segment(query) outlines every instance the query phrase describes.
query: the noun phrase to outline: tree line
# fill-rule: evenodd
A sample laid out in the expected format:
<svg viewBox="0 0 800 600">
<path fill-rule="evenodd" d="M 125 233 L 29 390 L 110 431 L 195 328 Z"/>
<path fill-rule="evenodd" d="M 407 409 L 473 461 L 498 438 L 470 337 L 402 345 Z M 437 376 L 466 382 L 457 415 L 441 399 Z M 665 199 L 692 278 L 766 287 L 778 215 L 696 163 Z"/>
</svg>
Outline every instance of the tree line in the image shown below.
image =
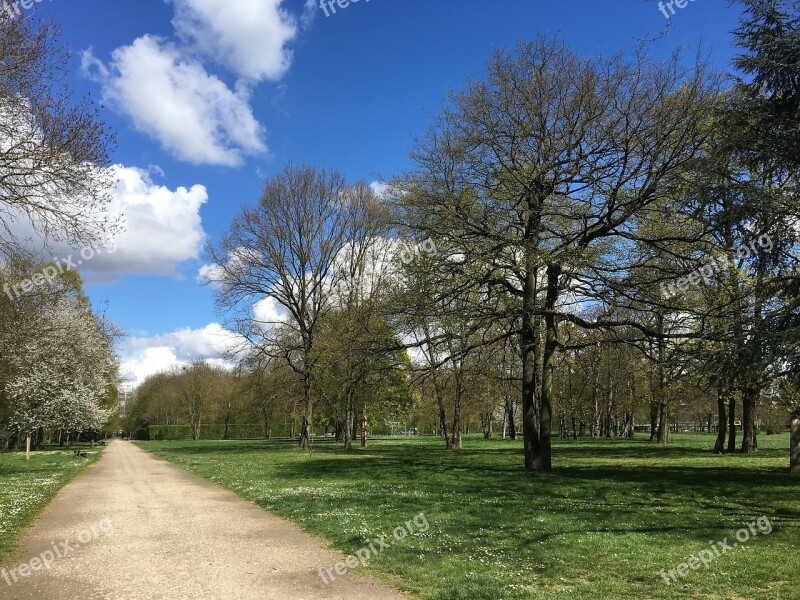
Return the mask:
<svg viewBox="0 0 800 600">
<path fill-rule="evenodd" d="M 93 439 L 115 416 L 118 373 L 115 343 L 120 331 L 111 321 L 94 310 L 84 292 L 79 273 L 46 257 L 54 241 L 77 247 L 95 247 L 108 242 L 119 229 L 119 222 L 108 215 L 109 192 L 113 181 L 108 168 L 108 153 L 115 140 L 88 98 L 75 103 L 63 81 L 69 59 L 59 41 L 59 30 L 53 23 L 21 18 L 0 11 L 0 233 L 0 446 L 4 449 L 24 445 L 27 453 L 48 443 L 66 443 L 83 435 Z"/>
</svg>

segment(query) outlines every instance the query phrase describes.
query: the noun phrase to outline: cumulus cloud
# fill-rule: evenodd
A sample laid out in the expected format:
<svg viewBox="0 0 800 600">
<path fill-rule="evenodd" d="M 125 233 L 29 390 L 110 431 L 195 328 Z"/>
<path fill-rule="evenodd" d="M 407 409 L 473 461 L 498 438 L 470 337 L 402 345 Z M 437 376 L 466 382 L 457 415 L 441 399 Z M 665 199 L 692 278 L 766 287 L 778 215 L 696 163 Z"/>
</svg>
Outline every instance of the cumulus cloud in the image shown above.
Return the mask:
<svg viewBox="0 0 800 600">
<path fill-rule="evenodd" d="M 197 360 L 204 360 L 210 364 L 230 369 L 236 365 L 230 357 L 240 346 L 241 338 L 218 324 L 212 323 L 201 329 L 183 329 L 162 335 L 147 337 L 133 337 L 125 339 L 121 352 L 121 373 L 126 386 L 134 387 L 151 375 L 188 365 Z"/>
<path fill-rule="evenodd" d="M 253 81 L 270 80 L 279 80 L 289 69 L 292 57 L 291 51 L 287 46 L 298 34 L 298 23 L 294 16 L 282 7 L 282 0 L 236 0 L 174 0 L 175 12 L 173 22 L 177 35 L 204 56 L 220 64 L 239 76 Z"/>
<path fill-rule="evenodd" d="M 234 166 L 242 164 L 244 156 L 266 152 L 263 127 L 256 119 L 249 104 L 250 94 L 248 87 L 241 84 L 233 91 L 219 78 L 208 73 L 200 62 L 184 57 L 176 45 L 145 34 L 130 45 L 118 48 L 112 53 L 111 62 L 107 65 L 98 60 L 89 49 L 82 56 L 82 71 L 101 83 L 103 100 L 130 117 L 138 130 L 153 138 L 178 159 L 195 164 Z"/>
<path fill-rule="evenodd" d="M 208 200 L 207 188 L 198 184 L 174 189 L 155 183 L 150 175 L 160 170 L 151 166 L 147 170 L 115 164 L 110 169 L 110 175 L 116 182 L 110 193 L 111 201 L 103 213 L 111 221 L 120 220 L 121 230 L 114 237 L 85 248 L 77 248 L 57 239 L 44 240 L 26 220 L 18 219 L 13 223 L 12 232 L 18 239 L 26 240 L 27 249 L 42 262 L 55 260 L 81 272 L 89 283 L 111 283 L 127 275 L 156 275 L 172 277 L 178 276 L 177 266 L 186 261 L 199 258 L 206 239 L 200 213 L 201 208 Z"/>
<path fill-rule="evenodd" d="M 117 166 L 113 168 L 118 182 L 112 193 L 112 209 L 122 215 L 125 223 L 125 231 L 116 237 L 116 253 L 106 256 L 101 256 L 87 264 L 88 269 L 96 275 L 115 278 L 124 274 L 153 274 L 171 276 L 176 275 L 176 267 L 187 260 L 199 258 L 206 238 L 199 211 L 208 199 L 208 193 L 204 186 L 197 184 L 190 188 L 182 187 L 173 190 L 153 182 L 148 172 L 132 167 Z"/>
<path fill-rule="evenodd" d="M 288 311 L 273 298 L 267 295 L 253 305 L 253 316 L 263 329 L 269 329 L 275 325 L 285 323 L 290 320 Z M 210 264 L 204 264 L 200 268 L 196 277 L 197 283 L 201 285 L 209 285 L 213 287 L 219 288 L 221 277 L 221 269 L 218 265 Z"/>
<path fill-rule="evenodd" d="M 265 80 L 279 81 L 291 67 L 292 58 L 291 43 L 310 22 L 317 11 L 316 0 L 306 0 L 301 15 L 296 15 L 284 8 L 285 0 L 171 0 L 174 10 L 175 40 L 144 34 L 131 44 L 115 49 L 108 64 L 95 57 L 91 49 L 83 53 L 82 65 L 84 74 L 100 83 L 104 101 L 129 117 L 137 129 L 157 141 L 176 158 L 194 164 L 239 166 L 247 156 L 267 153 L 263 128 L 254 115 L 250 104 L 252 87 Z M 230 86 L 216 74 L 209 73 L 203 61 L 212 62 L 237 78 L 235 85 Z"/>
</svg>

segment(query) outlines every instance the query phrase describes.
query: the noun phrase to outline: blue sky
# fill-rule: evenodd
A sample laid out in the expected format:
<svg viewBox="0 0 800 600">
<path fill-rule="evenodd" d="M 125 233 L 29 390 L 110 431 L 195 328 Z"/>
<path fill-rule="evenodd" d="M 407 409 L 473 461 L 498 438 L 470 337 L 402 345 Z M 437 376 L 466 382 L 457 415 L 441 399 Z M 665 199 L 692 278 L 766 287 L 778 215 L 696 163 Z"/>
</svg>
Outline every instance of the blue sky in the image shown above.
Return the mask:
<svg viewBox="0 0 800 600">
<path fill-rule="evenodd" d="M 122 346 L 123 369 L 130 381 L 176 362 L 213 357 L 225 346 L 224 317 L 215 310 L 211 290 L 197 284 L 204 238 L 217 239 L 242 204 L 256 201 L 264 181 L 289 161 L 336 167 L 352 180 L 385 178 L 405 167 L 413 136 L 424 132 L 449 88 L 460 88 L 470 76 L 480 78 L 491 50 L 533 38 L 539 31 L 559 35 L 583 55 L 631 52 L 641 40 L 659 39 L 646 45 L 648 53 L 658 58 L 683 47 L 689 60 L 699 49 L 723 70 L 735 52 L 730 34 L 741 9 L 725 0 L 694 0 L 675 12 L 671 27 L 653 0 L 574 0 L 544 2 L 537 0 L 362 0 L 326 17 L 322 9 L 299 0 L 130 0 L 46 0 L 28 12 L 52 16 L 63 26 L 63 41 L 74 55 L 69 81 L 77 96 L 88 93 L 103 103 L 102 116 L 117 132 L 117 146 L 112 157 L 125 182 L 114 198 L 130 222 L 119 253 L 87 261 L 82 268 L 89 294 L 96 305 L 107 301 L 109 314 L 130 336 Z"/>
</svg>

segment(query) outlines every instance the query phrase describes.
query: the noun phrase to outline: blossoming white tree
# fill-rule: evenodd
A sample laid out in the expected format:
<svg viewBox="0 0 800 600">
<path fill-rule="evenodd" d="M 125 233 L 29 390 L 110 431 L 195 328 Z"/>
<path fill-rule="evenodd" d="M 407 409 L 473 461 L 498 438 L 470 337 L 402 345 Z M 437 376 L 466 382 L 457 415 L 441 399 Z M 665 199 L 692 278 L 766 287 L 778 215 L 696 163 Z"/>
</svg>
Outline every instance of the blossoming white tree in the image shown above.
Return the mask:
<svg viewBox="0 0 800 600">
<path fill-rule="evenodd" d="M 31 434 L 41 428 L 56 428 L 68 431 L 82 431 L 98 429 L 107 422 L 112 412 L 103 406 L 116 370 L 115 360 L 109 337 L 97 318 L 81 301 L 68 297 L 62 297 L 52 305 L 38 310 L 14 340 L 5 339 L 2 350 L 11 368 L 11 375 L 5 383 L 5 391 L 14 406 L 11 423 L 26 435 L 26 456 L 30 456 Z"/>
</svg>

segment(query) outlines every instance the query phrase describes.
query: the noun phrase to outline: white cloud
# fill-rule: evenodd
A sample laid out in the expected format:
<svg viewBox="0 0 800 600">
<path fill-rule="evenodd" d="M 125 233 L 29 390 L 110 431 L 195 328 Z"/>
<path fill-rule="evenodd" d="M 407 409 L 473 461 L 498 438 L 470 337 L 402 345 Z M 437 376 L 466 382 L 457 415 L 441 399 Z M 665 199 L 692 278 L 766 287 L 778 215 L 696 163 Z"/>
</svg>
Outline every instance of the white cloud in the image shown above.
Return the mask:
<svg viewBox="0 0 800 600">
<path fill-rule="evenodd" d="M 183 329 L 163 335 L 148 337 L 134 337 L 125 339 L 121 352 L 121 373 L 126 386 L 135 386 L 151 375 L 187 365 L 196 360 L 204 360 L 208 363 L 230 369 L 236 364 L 228 356 L 237 349 L 241 341 L 237 335 L 225 329 L 220 324 L 212 323 L 201 329 Z"/>
<path fill-rule="evenodd" d="M 390 189 L 389 184 L 383 182 L 377 181 L 373 181 L 370 185 L 370 187 L 375 196 L 381 199 L 385 199 L 387 196 Z"/>
<path fill-rule="evenodd" d="M 113 52 L 110 64 L 106 65 L 94 57 L 91 50 L 84 52 L 82 63 L 84 73 L 98 80 L 102 86 L 103 100 L 129 116 L 138 130 L 152 137 L 177 158 L 195 164 L 236 166 L 242 163 L 244 156 L 266 152 L 263 127 L 256 119 L 249 104 L 250 94 L 247 86 L 238 84 L 234 92 L 219 78 L 208 73 L 200 62 L 184 57 L 177 46 L 146 34 L 134 41 L 132 45 L 118 48 Z"/>
<path fill-rule="evenodd" d="M 136 128 L 156 140 L 177 159 L 196 164 L 239 166 L 246 156 L 267 153 L 263 128 L 254 115 L 250 105 L 252 86 L 266 80 L 279 81 L 290 68 L 292 60 L 291 42 L 295 40 L 302 28 L 309 26 L 318 9 L 316 0 L 306 0 L 301 15 L 292 14 L 284 6 L 284 0 L 171 0 L 175 11 L 173 21 L 177 43 L 150 35 L 142 35 L 130 45 L 116 48 L 108 65 L 94 57 L 91 49 L 83 53 L 82 65 L 84 73 L 101 83 L 103 100 L 131 118 Z M 239 78 L 232 88 L 205 68 L 203 60 L 219 65 Z"/>
<path fill-rule="evenodd" d="M 210 264 L 203 264 L 200 268 L 196 277 L 196 282 L 199 285 L 207 285 L 216 286 L 222 274 L 222 270 L 218 265 Z"/>
<path fill-rule="evenodd" d="M 292 58 L 291 50 L 287 46 L 298 34 L 298 26 L 296 18 L 282 7 L 282 0 L 190 0 L 174 0 L 175 12 L 173 24 L 179 37 L 195 48 L 204 56 L 224 66 L 239 76 L 253 81 L 278 80 L 288 71 Z"/>
<path fill-rule="evenodd" d="M 211 264 L 203 264 L 200 268 L 196 277 L 196 282 L 200 285 L 209 285 L 219 289 L 222 284 L 222 280 L 225 274 L 223 270 L 219 265 Z M 242 260 L 249 254 L 253 254 L 253 259 L 257 258 L 256 254 L 242 247 L 234 251 L 229 255 L 228 260 L 227 268 L 232 269 L 236 269 L 242 264 Z"/>
<path fill-rule="evenodd" d="M 90 281 L 113 281 L 127 274 L 177 276 L 176 267 L 185 261 L 198 258 L 202 250 L 206 237 L 201 221 L 200 210 L 208 199 L 207 189 L 201 185 L 195 185 L 190 188 L 180 187 L 174 190 L 154 183 L 146 170 L 118 165 L 112 168 L 118 181 L 112 193 L 111 213 L 122 214 L 126 229 L 115 238 L 116 252 L 104 252 L 85 262 L 81 269 L 89 275 Z"/>
<path fill-rule="evenodd" d="M 133 388 L 140 384 L 148 377 L 156 373 L 168 371 L 173 367 L 180 365 L 176 355 L 172 349 L 168 347 L 145 348 L 142 352 L 131 353 L 123 352 L 129 357 L 122 360 L 120 370 L 124 387 Z"/>
<path fill-rule="evenodd" d="M 267 325 L 272 325 L 280 323 L 284 323 L 288 321 L 289 317 L 287 310 L 271 297 L 265 297 L 254 305 L 254 317 L 260 324 Z"/>
<path fill-rule="evenodd" d="M 205 186 L 197 184 L 189 188 L 179 187 L 174 190 L 153 182 L 150 175 L 152 168 L 147 170 L 121 165 L 109 167 L 116 183 L 110 191 L 111 201 L 102 215 L 112 221 L 120 217 L 122 230 L 111 240 L 107 240 L 86 248 L 75 248 L 62 241 L 44 240 L 25 219 L 17 219 L 12 225 L 12 232 L 17 239 L 25 240 L 29 251 L 42 262 L 54 260 L 79 271 L 89 283 L 111 283 L 127 275 L 154 275 L 178 277 L 177 267 L 185 261 L 199 258 L 206 239 L 200 215 L 201 207 L 209 200 Z"/>
</svg>

